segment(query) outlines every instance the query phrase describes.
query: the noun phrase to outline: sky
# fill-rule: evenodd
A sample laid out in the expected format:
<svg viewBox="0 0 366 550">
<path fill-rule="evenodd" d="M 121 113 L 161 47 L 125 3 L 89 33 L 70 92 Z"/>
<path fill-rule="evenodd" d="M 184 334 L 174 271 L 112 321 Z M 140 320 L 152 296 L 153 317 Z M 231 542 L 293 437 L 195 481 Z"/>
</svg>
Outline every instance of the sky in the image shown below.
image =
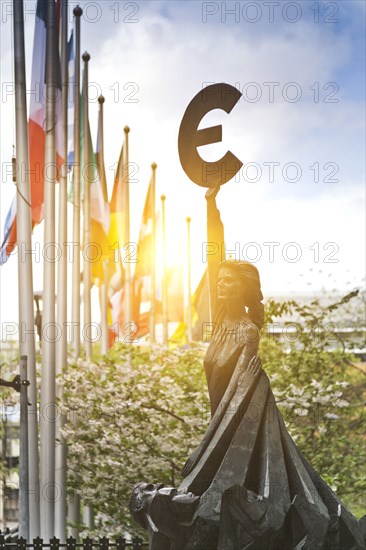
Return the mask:
<svg viewBox="0 0 366 550">
<path fill-rule="evenodd" d="M 224 82 L 238 88 L 243 95 L 229 115 L 219 110 L 212 111 L 201 121 L 200 128 L 221 124 L 223 128 L 223 142 L 199 148 L 199 152 L 204 160 L 219 160 L 229 149 L 245 164 L 235 178 L 221 187 L 217 200 L 225 228 L 226 249 L 236 258 L 252 261 L 260 270 L 264 298 L 278 294 L 329 291 L 345 292 L 365 285 L 365 126 L 365 2 L 351 0 L 335 2 L 247 2 L 153 1 L 120 2 L 104 0 L 99 2 L 79 1 L 84 11 L 81 23 L 81 50 L 90 53 L 90 114 L 92 137 L 96 139 L 98 104 L 96 98 L 101 92 L 105 97 L 105 155 L 109 194 L 112 190 L 114 172 L 123 140 L 123 126 L 130 126 L 130 159 L 135 171 L 130 187 L 131 209 L 131 240 L 137 242 L 144 202 L 153 162 L 157 163 L 157 197 L 166 194 L 166 212 L 168 263 L 176 262 L 177 257 L 186 264 L 186 216 L 192 217 L 192 287 L 196 286 L 205 267 L 206 217 L 205 189 L 190 181 L 180 165 L 177 141 L 181 119 L 190 101 L 207 84 Z M 6 90 L 6 84 L 13 81 L 11 1 L 1 0 L 1 132 L 0 155 L 2 165 L 0 232 L 14 194 L 14 186 L 4 168 L 11 160 L 14 138 L 14 98 Z M 0 269 L 1 323 L 17 321 L 17 260 L 15 255 Z M 25 1 L 25 20 L 27 81 L 30 87 L 35 1 Z M 34 289 L 42 289 L 42 261 L 34 263 Z M 34 239 L 42 244 L 43 228 L 43 223 L 34 230 Z M 70 30 L 76 2 L 69 2 Z M 98 310 L 93 308 L 93 318 L 98 318 Z"/>
</svg>

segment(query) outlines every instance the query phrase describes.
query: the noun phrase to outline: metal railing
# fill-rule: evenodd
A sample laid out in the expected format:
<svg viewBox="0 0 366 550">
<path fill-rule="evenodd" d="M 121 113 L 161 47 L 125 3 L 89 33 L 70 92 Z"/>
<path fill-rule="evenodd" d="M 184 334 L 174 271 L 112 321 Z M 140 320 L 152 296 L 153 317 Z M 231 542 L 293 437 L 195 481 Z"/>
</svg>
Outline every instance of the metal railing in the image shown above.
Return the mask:
<svg viewBox="0 0 366 550">
<path fill-rule="evenodd" d="M 79 549 L 86 550 L 91 550 L 95 549 L 100 550 L 123 550 L 130 548 L 133 550 L 140 550 L 148 547 L 148 543 L 143 541 L 140 537 L 136 537 L 131 540 L 121 537 L 113 540 L 103 537 L 95 540 L 88 537 L 79 542 L 75 538 L 70 537 L 63 543 L 55 537 L 47 542 L 39 537 L 35 538 L 31 542 L 21 537 L 19 538 L 15 535 L 9 532 L 4 533 L 0 532 L 0 550 L 24 550 L 28 549 L 39 550 L 47 549 L 54 550 L 64 549 L 69 550 L 75 550 Z"/>
</svg>

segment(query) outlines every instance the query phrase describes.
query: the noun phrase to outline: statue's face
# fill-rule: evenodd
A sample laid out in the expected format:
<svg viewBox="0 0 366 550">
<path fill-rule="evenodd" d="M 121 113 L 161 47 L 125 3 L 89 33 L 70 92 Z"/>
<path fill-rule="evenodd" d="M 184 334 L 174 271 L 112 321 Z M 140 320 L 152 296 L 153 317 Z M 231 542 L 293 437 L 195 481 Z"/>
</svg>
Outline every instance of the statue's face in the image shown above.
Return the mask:
<svg viewBox="0 0 366 550">
<path fill-rule="evenodd" d="M 232 268 L 228 267 L 221 267 L 219 271 L 217 287 L 218 287 L 218 299 L 222 301 L 229 301 L 231 302 L 236 301 L 244 304 L 244 297 L 243 286 L 241 281 L 239 277 Z"/>
</svg>

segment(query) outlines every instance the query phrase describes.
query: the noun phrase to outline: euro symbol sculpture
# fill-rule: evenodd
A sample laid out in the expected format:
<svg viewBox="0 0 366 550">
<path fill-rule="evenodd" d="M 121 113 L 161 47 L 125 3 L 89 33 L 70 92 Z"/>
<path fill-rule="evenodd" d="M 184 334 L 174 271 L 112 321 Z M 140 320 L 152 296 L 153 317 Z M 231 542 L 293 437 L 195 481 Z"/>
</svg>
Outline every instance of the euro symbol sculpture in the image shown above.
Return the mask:
<svg viewBox="0 0 366 550">
<path fill-rule="evenodd" d="M 213 187 L 224 184 L 234 177 L 243 165 L 241 161 L 229 151 L 219 160 L 215 162 L 207 162 L 202 159 L 197 151 L 198 147 L 215 143 L 222 141 L 222 125 L 201 129 L 197 128 L 205 115 L 215 109 L 223 109 L 228 115 L 242 95 L 235 87 L 224 83 L 210 85 L 204 88 L 192 99 L 185 112 L 179 129 L 178 146 L 180 161 L 183 169 L 189 178 L 195 183 L 203 187 Z"/>
</svg>

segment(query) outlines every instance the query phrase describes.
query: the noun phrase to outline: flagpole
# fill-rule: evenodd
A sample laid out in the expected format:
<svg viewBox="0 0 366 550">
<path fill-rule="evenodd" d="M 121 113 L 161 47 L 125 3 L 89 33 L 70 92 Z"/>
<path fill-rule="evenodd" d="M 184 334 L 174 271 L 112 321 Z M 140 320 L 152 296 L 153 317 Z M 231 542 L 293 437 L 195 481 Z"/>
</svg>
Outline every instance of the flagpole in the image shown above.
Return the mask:
<svg viewBox="0 0 366 550">
<path fill-rule="evenodd" d="M 82 58 L 84 62 L 84 80 L 83 84 L 84 114 L 84 147 L 83 170 L 84 191 L 83 194 L 83 227 L 84 241 L 83 246 L 84 250 L 83 255 L 83 294 L 84 316 L 83 320 L 84 326 L 83 334 L 86 359 L 91 361 L 92 353 L 91 314 L 91 261 L 88 248 L 91 241 L 91 220 L 90 197 L 91 176 L 90 163 L 90 152 L 91 144 L 89 140 L 90 135 L 89 128 L 89 101 L 88 97 L 89 73 L 89 66 L 90 56 L 88 52 L 84 52 Z M 89 528 L 93 528 L 93 512 L 90 505 L 84 505 L 84 515 L 83 520 L 85 525 Z"/>
<path fill-rule="evenodd" d="M 71 340 L 74 350 L 74 357 L 77 359 L 80 355 L 80 330 L 81 326 L 80 319 L 80 218 L 80 176 L 81 172 L 80 159 L 80 61 L 81 54 L 80 45 L 80 18 L 83 12 L 80 6 L 76 6 L 73 11 L 75 19 L 75 28 L 74 91 L 74 155 L 73 178 L 73 247 L 76 253 L 73 255 L 72 276 L 72 335 Z M 68 521 L 75 526 L 71 530 L 71 535 L 78 540 L 78 528 L 76 527 L 80 521 L 80 497 L 75 490 L 68 500 Z"/>
<path fill-rule="evenodd" d="M 102 355 L 107 354 L 109 347 L 109 338 L 108 315 L 108 297 L 109 275 L 109 269 L 108 260 L 103 260 L 103 284 L 100 285 L 100 290 L 101 322 L 101 344 L 100 351 Z M 102 183 L 104 200 L 108 203 L 108 193 L 105 187 L 104 160 L 104 131 L 103 108 L 105 100 L 104 96 L 98 96 L 99 110 L 99 125 L 98 123 L 99 131 L 100 149 L 99 154 L 100 156 L 98 169 L 101 171 L 100 178 Z"/>
<path fill-rule="evenodd" d="M 55 467 L 55 345 L 57 333 L 55 323 L 55 201 L 56 165 L 55 131 L 56 117 L 56 65 L 55 61 L 57 50 L 56 6 L 53 0 L 48 0 L 47 5 L 46 32 L 46 118 L 45 141 L 45 165 L 47 169 L 44 180 L 44 246 L 48 248 L 48 257 L 44 262 L 43 305 L 42 324 L 42 361 L 40 430 L 41 457 L 41 538 L 50 539 L 54 536 Z M 53 245 L 54 253 L 50 252 Z"/>
<path fill-rule="evenodd" d="M 28 391 L 30 405 L 28 411 L 29 483 L 29 504 L 30 514 L 29 533 L 31 539 L 39 535 L 40 525 L 39 494 L 39 467 L 38 444 L 37 398 L 35 346 L 33 292 L 32 255 L 26 253 L 24 258 L 18 251 L 19 316 L 19 356 L 27 356 L 28 376 L 30 384 Z M 18 166 L 23 168 L 17 171 L 17 234 L 18 250 L 22 246 L 28 251 L 32 250 L 31 227 L 30 185 L 29 172 L 28 133 L 24 35 L 24 17 L 23 0 L 13 0 L 14 48 L 15 100 L 16 135 L 16 146 Z"/>
<path fill-rule="evenodd" d="M 61 256 L 58 262 L 57 293 L 57 324 L 61 331 L 60 337 L 56 343 L 56 396 L 59 401 L 62 396 L 62 386 L 58 384 L 57 380 L 67 364 L 67 204 L 68 144 L 68 88 L 69 84 L 68 71 L 68 0 L 63 0 L 61 8 L 61 67 L 62 89 L 62 114 L 63 136 L 63 156 L 64 160 L 59 188 L 59 222 L 58 242 L 61 252 Z M 58 416 L 56 422 L 56 439 L 57 443 L 55 453 L 55 482 L 60 494 L 55 503 L 55 536 L 62 541 L 66 541 L 66 515 L 67 509 L 66 486 L 66 462 L 67 448 L 61 430 L 65 422 L 64 416 Z"/>
<path fill-rule="evenodd" d="M 124 250 L 126 250 L 128 255 L 129 250 L 130 236 L 130 224 L 129 201 L 129 136 L 130 128 L 126 125 L 124 129 L 125 135 L 125 145 L 126 149 L 125 164 L 123 167 L 124 180 L 124 184 L 123 188 L 124 192 L 124 211 L 125 215 L 124 218 L 125 222 L 124 227 L 124 236 L 125 242 L 123 243 Z M 132 311 L 131 288 L 131 272 L 130 261 L 125 261 L 125 280 L 124 284 L 125 306 L 125 315 L 124 324 L 132 322 Z"/>
<path fill-rule="evenodd" d="M 163 259 L 163 271 L 162 294 L 162 302 L 163 324 L 163 344 L 166 345 L 168 344 L 168 326 L 167 303 L 167 288 L 166 265 L 166 238 L 165 215 L 165 204 L 166 196 L 161 194 L 162 228 L 162 237 Z"/>
<path fill-rule="evenodd" d="M 152 202 L 153 206 L 152 219 L 152 235 L 151 274 L 151 298 L 150 321 L 150 332 L 151 342 L 155 344 L 156 338 L 155 328 L 156 318 L 156 216 L 155 212 L 156 190 L 156 174 L 157 164 L 153 162 L 151 166 L 152 170 L 152 183 L 151 181 L 152 189 L 151 191 L 152 195 Z"/>
<path fill-rule="evenodd" d="M 73 249 L 75 252 L 72 258 L 72 333 L 71 342 L 73 345 L 75 358 L 80 357 L 80 172 L 81 174 L 80 165 L 80 18 L 83 12 L 79 6 L 76 6 L 73 11 L 75 19 L 75 58 L 74 95 L 74 155 L 73 178 Z"/>
<path fill-rule="evenodd" d="M 191 222 L 191 218 L 187 216 L 186 220 L 187 224 L 187 251 L 188 255 L 187 262 L 187 288 L 188 296 L 187 319 L 187 339 L 188 343 L 192 343 L 192 307 L 191 284 L 191 225 L 190 227 Z"/>
<path fill-rule="evenodd" d="M 29 461 L 28 454 L 28 396 L 27 385 L 28 381 L 27 372 L 27 356 L 21 356 L 19 368 L 20 380 L 20 415 L 19 438 L 19 536 L 29 541 L 29 472 L 28 465 Z"/>
<path fill-rule="evenodd" d="M 84 148 L 83 171 L 84 188 L 83 199 L 83 218 L 84 240 L 83 246 L 84 250 L 83 257 L 83 290 L 84 312 L 84 347 L 87 360 L 90 360 L 92 355 L 91 322 L 91 262 L 88 256 L 89 252 L 89 246 L 91 239 L 91 225 L 90 202 L 90 174 L 89 149 L 90 145 L 89 140 L 89 125 L 88 78 L 88 65 L 90 60 L 90 56 L 86 51 L 82 57 L 84 64 L 84 82 L 83 86 L 84 94 Z"/>
</svg>

